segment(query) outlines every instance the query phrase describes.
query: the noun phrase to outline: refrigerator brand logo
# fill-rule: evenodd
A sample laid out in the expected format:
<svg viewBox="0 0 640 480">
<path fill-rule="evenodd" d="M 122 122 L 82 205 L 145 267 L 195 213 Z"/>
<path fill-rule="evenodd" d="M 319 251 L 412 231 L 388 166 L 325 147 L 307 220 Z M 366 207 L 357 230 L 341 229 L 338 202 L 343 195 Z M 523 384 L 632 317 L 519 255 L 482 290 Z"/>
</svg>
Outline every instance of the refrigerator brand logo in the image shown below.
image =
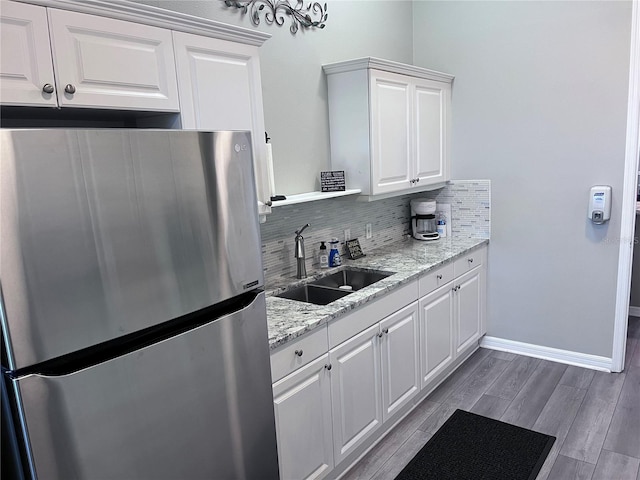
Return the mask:
<svg viewBox="0 0 640 480">
<path fill-rule="evenodd" d="M 243 145 L 237 144 L 235 144 L 234 148 L 237 153 L 238 153 L 241 151 L 246 151 L 248 147 L 247 146 L 246 144 L 241 144 Z"/>
<path fill-rule="evenodd" d="M 246 289 L 256 286 L 259 284 L 259 281 L 257 280 L 254 281 L 247 284 L 245 284 L 243 288 Z"/>
</svg>

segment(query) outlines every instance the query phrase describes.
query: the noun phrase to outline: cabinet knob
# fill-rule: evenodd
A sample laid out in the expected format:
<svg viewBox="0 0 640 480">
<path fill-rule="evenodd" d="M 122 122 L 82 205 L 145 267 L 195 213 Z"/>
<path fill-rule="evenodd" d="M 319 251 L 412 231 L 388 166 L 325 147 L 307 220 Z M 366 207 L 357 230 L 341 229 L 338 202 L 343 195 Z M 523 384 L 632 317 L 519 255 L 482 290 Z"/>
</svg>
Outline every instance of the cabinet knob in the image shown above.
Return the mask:
<svg viewBox="0 0 640 480">
<path fill-rule="evenodd" d="M 295 355 L 301 357 L 303 354 L 303 350 L 295 350 Z"/>
<path fill-rule="evenodd" d="M 332 365 L 330 364 L 325 364 L 325 369 L 329 371 L 330 370 L 332 369 Z"/>
<path fill-rule="evenodd" d="M 420 178 L 416 178 L 415 181 L 417 184 L 420 180 Z"/>
<path fill-rule="evenodd" d="M 388 334 L 389 333 L 389 329 L 387 328 L 383 330 L 384 335 L 385 334 Z"/>
<path fill-rule="evenodd" d="M 376 335 L 380 338 L 382 338 L 384 334 L 384 333 L 385 332 L 381 332 Z"/>
<path fill-rule="evenodd" d="M 42 91 L 45 93 L 50 94 L 54 92 L 54 88 L 52 84 L 47 83 L 43 85 Z"/>
<path fill-rule="evenodd" d="M 65 87 L 65 92 L 69 94 L 73 94 L 76 92 L 76 88 L 75 86 L 71 84 L 67 84 Z"/>
<path fill-rule="evenodd" d="M 267 200 L 265 203 L 266 206 L 270 207 L 272 206 L 272 202 L 271 200 Z"/>
<path fill-rule="evenodd" d="M 438 280 L 441 280 L 443 278 L 441 274 L 438 274 L 437 277 Z"/>
<path fill-rule="evenodd" d="M 473 263 L 473 258 L 469 258 L 468 261 L 469 263 Z"/>
</svg>

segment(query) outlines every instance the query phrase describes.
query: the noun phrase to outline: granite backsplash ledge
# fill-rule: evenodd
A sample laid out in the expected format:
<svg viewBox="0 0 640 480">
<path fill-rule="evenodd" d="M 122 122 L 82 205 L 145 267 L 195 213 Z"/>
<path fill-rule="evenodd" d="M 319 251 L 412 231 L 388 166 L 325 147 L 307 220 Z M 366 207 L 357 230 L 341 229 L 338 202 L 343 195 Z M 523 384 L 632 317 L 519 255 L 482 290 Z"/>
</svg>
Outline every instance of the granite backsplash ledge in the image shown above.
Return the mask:
<svg viewBox="0 0 640 480">
<path fill-rule="evenodd" d="M 319 267 L 319 247 L 321 241 L 328 242 L 332 236 L 344 241 L 344 229 L 350 229 L 352 238 L 358 238 L 365 253 L 399 241 L 410 231 L 410 201 L 415 198 L 433 198 L 438 202 L 451 204 L 451 229 L 453 237 L 478 238 L 490 238 L 490 180 L 456 180 L 441 189 L 368 202 L 358 200 L 352 196 L 277 207 L 273 208 L 273 212 L 261 226 L 263 258 L 266 282 L 279 277 L 295 277 L 296 263 L 294 256 L 294 231 L 308 222 L 311 226 L 304 231 L 308 271 Z M 365 227 L 367 223 L 372 223 L 372 238 L 365 239 Z"/>
</svg>

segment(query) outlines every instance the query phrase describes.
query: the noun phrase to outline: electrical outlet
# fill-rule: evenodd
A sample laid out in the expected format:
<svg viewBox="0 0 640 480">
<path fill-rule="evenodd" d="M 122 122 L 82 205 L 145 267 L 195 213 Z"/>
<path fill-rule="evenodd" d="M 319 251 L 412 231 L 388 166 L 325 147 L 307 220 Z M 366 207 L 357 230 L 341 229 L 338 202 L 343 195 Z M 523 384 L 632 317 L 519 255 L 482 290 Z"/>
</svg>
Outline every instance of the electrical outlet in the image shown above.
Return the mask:
<svg viewBox="0 0 640 480">
<path fill-rule="evenodd" d="M 344 239 L 345 243 L 349 240 L 351 239 L 351 233 L 350 229 L 345 229 L 344 232 Z"/>
<path fill-rule="evenodd" d="M 367 223 L 365 227 L 365 235 L 366 239 L 371 239 L 372 237 L 372 225 L 371 223 Z"/>
</svg>

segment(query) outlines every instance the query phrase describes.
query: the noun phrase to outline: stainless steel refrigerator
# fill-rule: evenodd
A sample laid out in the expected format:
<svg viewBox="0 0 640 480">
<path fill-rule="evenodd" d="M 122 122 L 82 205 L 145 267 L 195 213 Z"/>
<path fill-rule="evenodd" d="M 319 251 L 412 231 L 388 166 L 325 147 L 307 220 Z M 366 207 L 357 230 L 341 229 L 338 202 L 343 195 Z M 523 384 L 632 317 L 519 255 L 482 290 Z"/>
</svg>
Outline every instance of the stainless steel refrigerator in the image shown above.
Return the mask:
<svg viewBox="0 0 640 480">
<path fill-rule="evenodd" d="M 119 129 L 97 130 L 1 130 L 0 134 L 0 260 L 3 391 L 3 463 L 20 454 L 24 475 L 41 479 L 276 479 L 278 470 L 259 230 L 250 133 Z M 5 447 L 13 454 L 5 457 Z"/>
</svg>

